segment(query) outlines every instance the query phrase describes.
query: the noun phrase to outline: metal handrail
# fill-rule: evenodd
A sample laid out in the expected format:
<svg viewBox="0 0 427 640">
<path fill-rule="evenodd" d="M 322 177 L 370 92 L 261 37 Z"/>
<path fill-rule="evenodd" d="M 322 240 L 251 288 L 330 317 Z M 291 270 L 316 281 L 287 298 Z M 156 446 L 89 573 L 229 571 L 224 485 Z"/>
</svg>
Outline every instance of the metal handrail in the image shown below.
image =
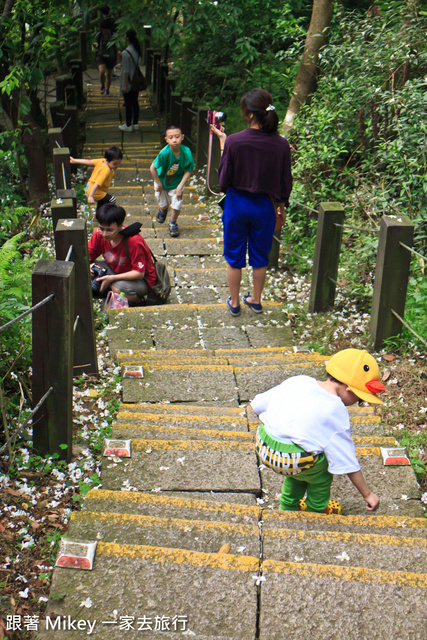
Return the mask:
<svg viewBox="0 0 427 640">
<path fill-rule="evenodd" d="M 54 294 L 51 294 L 35 305 L 4 325 L 0 327 L 0 333 L 14 324 L 45 304 L 54 297 Z"/>
<path fill-rule="evenodd" d="M 32 418 L 36 412 L 53 391 L 53 387 L 52 385 L 36 405 L 36 406 L 27 417 L 22 424 L 12 436 L 8 440 L 2 447 L 0 450 L 0 456 L 11 442 L 21 433 L 24 428 Z"/>
</svg>

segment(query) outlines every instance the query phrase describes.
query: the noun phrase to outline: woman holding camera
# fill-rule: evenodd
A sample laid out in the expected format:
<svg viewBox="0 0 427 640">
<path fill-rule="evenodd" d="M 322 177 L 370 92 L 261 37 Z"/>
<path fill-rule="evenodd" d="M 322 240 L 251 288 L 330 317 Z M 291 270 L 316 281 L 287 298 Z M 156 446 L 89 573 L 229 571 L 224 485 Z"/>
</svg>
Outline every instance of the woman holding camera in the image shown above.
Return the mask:
<svg viewBox="0 0 427 640">
<path fill-rule="evenodd" d="M 224 241 L 224 256 L 227 262 L 227 276 L 230 293 L 227 303 L 231 315 L 236 316 L 240 315 L 240 293 L 241 271 L 246 265 L 246 251 L 248 247 L 249 263 L 253 270 L 253 293 L 243 297 L 243 302 L 255 313 L 262 313 L 261 296 L 265 281 L 276 221 L 276 208 L 280 207 L 280 214 L 283 224 L 286 220 L 284 207 L 288 206 L 292 183 L 289 142 L 278 134 L 278 117 L 270 93 L 263 89 L 257 88 L 245 93 L 240 102 L 242 113 L 249 128 L 227 137 L 222 128 L 211 125 L 211 129 L 219 138 L 222 155 L 218 172 L 221 191 L 226 194 L 223 215 Z"/>
</svg>

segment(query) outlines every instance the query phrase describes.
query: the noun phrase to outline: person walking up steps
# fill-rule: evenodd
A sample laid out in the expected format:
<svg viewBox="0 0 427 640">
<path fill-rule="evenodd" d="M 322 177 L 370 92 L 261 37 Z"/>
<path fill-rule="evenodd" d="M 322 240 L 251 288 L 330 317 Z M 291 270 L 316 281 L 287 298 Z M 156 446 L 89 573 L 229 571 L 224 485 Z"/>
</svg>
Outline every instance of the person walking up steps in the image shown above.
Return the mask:
<svg viewBox="0 0 427 640">
<path fill-rule="evenodd" d="M 156 218 L 159 223 L 164 223 L 170 204 L 172 208 L 169 233 L 171 237 L 179 237 L 177 221 L 182 205 L 183 192 L 185 184 L 195 166 L 190 149 L 182 144 L 184 135 L 180 126 L 172 124 L 166 128 L 165 137 L 167 143 L 149 168 L 154 180 L 154 189 L 157 202 L 160 208 Z"/>
<path fill-rule="evenodd" d="M 256 438 L 256 449 L 262 464 L 285 476 L 279 499 L 279 510 L 292 511 L 301 510 L 300 503 L 306 493 L 306 510 L 312 512 L 331 513 L 330 496 L 333 474 L 346 474 L 361 494 L 369 511 L 375 511 L 379 506 L 380 499 L 368 487 L 356 456 L 355 445 L 351 438 L 349 415 L 346 407 L 356 403 L 359 399 L 371 403 L 384 404 L 375 394 L 384 390 L 376 360 L 365 350 L 346 349 L 331 357 L 326 366 L 327 381 L 319 381 L 305 375 L 291 377 L 279 385 L 255 397 L 250 404 L 261 421 Z"/>
<path fill-rule="evenodd" d="M 138 91 L 131 90 L 131 81 L 137 68 L 141 62 L 141 48 L 134 29 L 130 29 L 125 33 L 125 37 L 127 48 L 122 52 L 121 63 L 120 91 L 124 100 L 125 108 L 126 123 L 119 126 L 120 130 L 125 132 L 138 131 L 139 114 Z"/>
<path fill-rule="evenodd" d="M 230 295 L 226 303 L 232 316 L 240 315 L 240 293 L 241 271 L 246 265 L 246 253 L 248 249 L 249 263 L 253 270 L 253 292 L 243 296 L 243 301 L 253 313 L 262 313 L 261 295 L 263 291 L 276 222 L 276 207 L 280 206 L 280 213 L 283 224 L 286 217 L 284 207 L 288 207 L 292 184 L 290 151 L 289 142 L 278 134 L 278 117 L 269 92 L 260 88 L 254 88 L 240 99 L 242 114 L 249 128 L 226 137 L 224 129 L 211 124 L 211 130 L 219 139 L 222 155 L 218 170 L 218 174 L 221 191 L 226 194 L 223 213 L 224 243 L 224 256 L 227 262 L 227 277 Z"/>
<path fill-rule="evenodd" d="M 105 151 L 104 158 L 94 159 L 76 159 L 70 156 L 70 164 L 81 164 L 95 167 L 88 181 L 85 191 L 89 204 L 97 203 L 97 211 L 103 205 L 108 203 L 112 204 L 116 202 L 116 197 L 106 192 L 111 184 L 115 170 L 120 166 L 123 157 L 122 152 L 118 147 L 113 146 Z"/>
</svg>

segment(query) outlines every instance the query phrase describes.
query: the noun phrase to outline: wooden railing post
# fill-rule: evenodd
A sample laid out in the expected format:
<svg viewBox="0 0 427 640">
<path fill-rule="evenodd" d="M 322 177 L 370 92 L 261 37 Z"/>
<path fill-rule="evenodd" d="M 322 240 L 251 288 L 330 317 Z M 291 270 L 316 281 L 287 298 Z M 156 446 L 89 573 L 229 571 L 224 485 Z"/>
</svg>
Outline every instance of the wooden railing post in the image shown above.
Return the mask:
<svg viewBox="0 0 427 640">
<path fill-rule="evenodd" d="M 197 131 L 196 138 L 197 142 L 196 144 L 195 161 L 197 170 L 201 169 L 207 162 L 208 151 L 209 135 L 209 126 L 207 123 L 207 107 L 198 107 L 197 112 Z"/>
<path fill-rule="evenodd" d="M 75 87 L 76 93 L 76 105 L 78 109 L 82 108 L 84 100 L 83 81 L 83 64 L 81 59 L 70 60 L 70 70 L 72 78 L 72 82 Z"/>
<path fill-rule="evenodd" d="M 79 52 L 80 58 L 82 62 L 82 71 L 86 71 L 87 67 L 87 31 L 83 30 L 79 32 Z"/>
<path fill-rule="evenodd" d="M 158 101 L 159 109 L 160 113 L 165 113 L 166 107 L 166 84 L 168 73 L 169 68 L 167 64 L 160 64 L 159 77 L 158 94 L 158 98 L 157 103 Z"/>
<path fill-rule="evenodd" d="M 144 25 L 144 36 L 142 42 L 142 56 L 143 64 L 147 65 L 147 50 L 150 46 L 151 40 L 151 25 Z"/>
<path fill-rule="evenodd" d="M 377 351 L 382 347 L 385 339 L 399 334 L 403 328 L 399 319 L 394 316 L 392 309 L 403 319 L 411 258 L 411 253 L 400 244 L 401 242 L 412 248 L 414 231 L 414 223 L 406 216 L 383 216 L 380 225 L 379 240 L 375 276 L 370 325 L 370 347 Z"/>
<path fill-rule="evenodd" d="M 61 148 L 53 149 L 53 164 L 56 189 L 69 189 L 71 185 L 71 179 L 70 162 L 69 160 L 70 154 L 68 146 Z"/>
<path fill-rule="evenodd" d="M 72 78 L 70 74 L 64 74 L 55 78 L 56 92 L 56 100 L 65 103 L 65 89 L 66 85 L 72 83 Z"/>
<path fill-rule="evenodd" d="M 48 135 L 51 154 L 53 155 L 53 149 L 60 148 L 64 146 L 62 131 L 62 129 L 58 127 L 59 128 L 48 128 Z"/>
<path fill-rule="evenodd" d="M 145 51 L 145 75 L 147 82 L 148 86 L 152 85 L 153 69 L 154 50 L 150 47 L 147 47 Z"/>
<path fill-rule="evenodd" d="M 344 211 L 342 205 L 336 202 L 320 203 L 312 273 L 309 307 L 309 313 L 325 311 L 332 307 L 334 303 L 337 277 L 344 219 Z"/>
<path fill-rule="evenodd" d="M 53 391 L 33 417 L 33 439 L 34 449 L 41 455 L 51 455 L 57 453 L 69 462 L 72 455 L 73 362 L 73 316 L 75 277 L 74 264 L 70 262 L 59 262 L 51 260 L 40 260 L 35 266 L 32 276 L 32 304 L 34 305 L 53 293 L 55 297 L 46 304 L 33 312 L 32 333 L 32 356 L 33 378 L 32 387 L 33 407 L 35 407 L 49 388 L 53 386 Z M 60 445 L 67 445 L 67 449 L 61 449 Z"/>
<path fill-rule="evenodd" d="M 51 215 L 53 227 L 51 228 L 55 231 L 57 224 L 60 219 L 71 218 L 77 218 L 77 214 L 75 210 L 74 205 L 72 200 L 67 198 L 63 199 L 59 198 L 51 201 Z"/>
<path fill-rule="evenodd" d="M 192 100 L 188 98 L 183 97 L 181 101 L 182 106 L 181 109 L 181 121 L 180 123 L 183 129 L 184 134 L 186 135 L 188 139 L 185 143 L 191 148 L 191 144 L 189 144 L 189 140 L 192 140 L 192 126 L 193 114 L 191 113 L 193 106 Z"/>
<path fill-rule="evenodd" d="M 65 118 L 63 129 L 64 145 L 68 147 L 72 156 L 77 156 L 77 150 L 79 134 L 79 124 L 77 106 L 67 106 L 64 108 Z"/>
<path fill-rule="evenodd" d="M 77 200 L 76 191 L 73 189 L 56 189 L 56 195 L 57 199 L 64 200 L 72 200 L 72 208 L 73 214 L 66 213 L 66 214 L 60 217 L 65 218 L 71 217 L 72 218 L 77 217 Z M 53 228 L 55 229 L 56 223 Z M 60 218 L 57 218 L 56 220 L 56 221 Z"/>
<path fill-rule="evenodd" d="M 72 246 L 72 250 L 68 259 L 75 264 L 75 276 L 77 284 L 75 294 L 74 318 L 79 317 L 75 330 L 74 341 L 74 376 L 84 373 L 98 375 L 98 367 L 94 323 L 91 281 L 89 266 L 88 245 L 86 225 L 85 219 L 59 219 L 55 229 L 55 247 L 57 260 L 65 260 Z"/>
</svg>

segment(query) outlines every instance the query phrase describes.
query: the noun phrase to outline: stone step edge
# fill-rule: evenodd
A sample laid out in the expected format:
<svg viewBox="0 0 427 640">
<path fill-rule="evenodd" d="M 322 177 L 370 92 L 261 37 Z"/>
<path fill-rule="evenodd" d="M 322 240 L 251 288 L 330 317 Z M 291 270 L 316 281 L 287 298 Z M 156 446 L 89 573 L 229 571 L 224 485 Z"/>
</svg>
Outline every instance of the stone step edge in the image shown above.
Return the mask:
<svg viewBox="0 0 427 640">
<path fill-rule="evenodd" d="M 264 577 L 268 580 L 268 574 L 271 573 L 291 575 L 297 575 L 301 577 L 310 578 L 315 577 L 332 579 L 350 582 L 359 582 L 376 585 L 382 585 L 386 584 L 404 587 L 413 587 L 423 589 L 427 589 L 427 574 L 419 574 L 400 571 L 391 571 L 371 569 L 362 567 L 328 565 L 297 563 L 268 560 L 264 560 L 261 566 L 261 570 Z"/>
<path fill-rule="evenodd" d="M 218 521 L 198 520 L 193 519 L 162 517 L 134 514 L 126 514 L 115 512 L 74 511 L 71 516 L 69 524 L 99 521 L 103 521 L 114 524 L 135 523 L 145 527 L 156 528 L 154 527 L 188 531 L 189 526 L 193 531 L 208 531 L 225 534 L 238 534 L 259 537 L 260 534 L 258 525 L 250 524 L 241 524 Z"/>
<path fill-rule="evenodd" d="M 144 316 L 145 315 L 166 313 L 168 316 L 171 312 L 176 311 L 187 312 L 191 310 L 219 310 L 223 311 L 224 303 L 213 303 L 211 304 L 171 304 L 158 306 L 144 307 L 135 307 L 125 308 L 126 312 L 140 314 Z M 263 302 L 263 307 L 268 309 L 271 308 L 277 308 L 282 307 L 282 303 L 270 301 L 266 302 Z M 116 315 L 116 314 L 124 311 L 124 309 L 108 309 L 108 315 Z M 319 356 L 325 360 L 329 360 L 330 356 Z"/>
<path fill-rule="evenodd" d="M 250 556 L 237 556 L 232 554 L 218 553 L 208 553 L 164 547 L 157 547 L 145 545 L 131 545 L 112 543 L 98 542 L 96 553 L 96 557 L 113 557 L 143 560 L 164 563 L 183 565 L 190 565 L 200 567 L 251 572 L 259 572 L 260 563 L 260 559 Z"/>
<path fill-rule="evenodd" d="M 230 451 L 255 452 L 255 448 L 253 442 L 226 441 L 218 440 L 163 440 L 141 439 L 131 439 L 131 447 L 132 451 L 144 451 L 148 454 L 154 451 L 176 450 L 185 451 L 197 451 L 210 449 L 217 450 L 225 449 Z M 357 457 L 375 456 L 378 457 L 382 454 L 379 447 L 356 447 L 356 453 Z M 264 464 L 260 466 L 264 469 Z"/>
<path fill-rule="evenodd" d="M 192 428 L 175 426 L 152 424 L 147 424 L 139 425 L 132 422 L 125 422 L 119 421 L 113 424 L 114 431 L 118 430 L 123 432 L 127 429 L 132 429 L 136 431 L 156 431 L 168 433 L 179 433 L 192 435 L 196 432 L 202 435 L 209 436 L 216 436 L 220 441 L 222 438 L 246 440 L 252 442 L 254 441 L 254 435 L 253 431 L 258 427 L 259 422 L 252 428 L 250 432 L 240 431 Z M 351 437 L 356 446 L 371 444 L 372 445 L 381 445 L 385 447 L 397 446 L 394 437 L 368 436 L 363 436 L 359 437 Z"/>
<path fill-rule="evenodd" d="M 427 549 L 427 539 L 416 537 L 405 537 L 371 533 L 358 533 L 342 531 L 320 530 L 306 530 L 274 528 L 267 528 L 263 530 L 263 539 L 274 539 L 287 540 L 292 539 L 316 541 L 337 542 L 350 544 L 356 543 L 362 546 L 390 546 L 413 547 Z"/>
<path fill-rule="evenodd" d="M 202 500 L 198 498 L 185 498 L 173 496 L 161 495 L 151 493 L 123 491 L 117 491 L 102 489 L 92 489 L 86 494 L 85 498 L 84 505 L 91 501 L 108 500 L 120 503 L 131 504 L 145 504 L 162 507 L 167 506 L 173 507 L 177 509 L 186 509 L 221 512 L 239 516 L 246 516 L 257 519 L 260 517 L 261 511 L 258 506 L 251 506 L 234 503 L 219 502 L 211 500 Z"/>
<path fill-rule="evenodd" d="M 147 408 L 149 410 L 154 407 L 157 409 L 163 409 L 168 412 L 172 409 L 179 409 L 183 416 L 191 411 L 193 411 L 195 415 L 206 415 L 202 412 L 207 410 L 199 405 L 185 405 L 166 402 L 152 403 L 143 402 L 139 403 L 120 403 L 121 410 L 144 413 L 141 409 Z M 359 417 L 364 420 L 366 415 L 368 415 L 374 411 L 371 406 L 366 407 L 349 407 L 349 413 L 355 418 L 357 418 L 357 414 L 363 414 Z M 234 414 L 241 416 L 246 415 L 246 407 L 223 407 L 226 416 Z M 373 420 L 375 423 L 381 421 L 381 417 L 373 415 Z M 219 409 L 218 405 L 214 405 L 207 407 L 208 410 L 213 409 Z"/>
<path fill-rule="evenodd" d="M 291 521 L 296 522 L 303 521 L 310 525 L 311 524 L 315 525 L 319 523 L 324 524 L 329 522 L 340 525 L 361 526 L 371 529 L 380 528 L 391 528 L 402 529 L 406 528 L 427 530 L 427 519 L 408 516 L 391 516 L 371 515 L 367 516 L 351 515 L 331 515 L 309 512 L 273 511 L 269 509 L 263 509 L 262 514 L 262 519 L 264 523 L 269 523 L 275 521 Z"/>
<path fill-rule="evenodd" d="M 223 438 L 239 440 L 254 441 L 254 434 L 244 431 L 236 431 L 209 429 L 190 428 L 165 425 L 140 425 L 128 422 L 116 422 L 113 426 L 113 430 L 125 431 L 127 429 L 132 429 L 135 431 L 156 431 L 166 433 L 173 433 L 185 435 L 193 435 L 196 433 L 201 435 L 215 437 L 219 440 Z"/>
</svg>

